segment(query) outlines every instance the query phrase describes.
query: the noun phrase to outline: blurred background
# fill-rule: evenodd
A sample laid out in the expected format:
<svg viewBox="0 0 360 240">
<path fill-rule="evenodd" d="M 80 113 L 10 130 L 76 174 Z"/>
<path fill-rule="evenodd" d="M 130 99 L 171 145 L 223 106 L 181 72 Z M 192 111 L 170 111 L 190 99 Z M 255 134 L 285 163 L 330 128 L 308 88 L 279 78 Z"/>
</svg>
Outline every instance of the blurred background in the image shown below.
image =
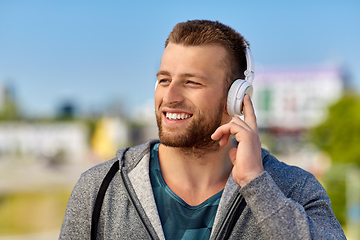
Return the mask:
<svg viewBox="0 0 360 240">
<path fill-rule="evenodd" d="M 0 239 L 57 239 L 70 193 L 81 173 L 91 167 L 114 157 L 117 149 L 141 143 L 157 136 L 153 106 L 154 87 L 165 40 L 175 23 L 192 19 L 205 19 L 218 20 L 234 28 L 249 40 L 255 60 L 254 102 L 263 146 L 282 161 L 299 166 L 313 173 L 326 189 L 332 201 L 333 209 L 349 239 L 360 239 L 360 46 L 360 2 L 356 0 L 282 1 L 173 1 L 40 1 L 0 0 Z"/>
</svg>

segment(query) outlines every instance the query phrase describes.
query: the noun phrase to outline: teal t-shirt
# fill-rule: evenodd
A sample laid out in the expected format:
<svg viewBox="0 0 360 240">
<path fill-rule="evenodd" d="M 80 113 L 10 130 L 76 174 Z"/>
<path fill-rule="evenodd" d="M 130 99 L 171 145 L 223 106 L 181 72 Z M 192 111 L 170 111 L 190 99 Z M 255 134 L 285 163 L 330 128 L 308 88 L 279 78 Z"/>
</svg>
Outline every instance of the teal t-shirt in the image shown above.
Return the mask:
<svg viewBox="0 0 360 240">
<path fill-rule="evenodd" d="M 151 183 L 158 211 L 166 239 L 176 240 L 179 239 L 191 239 L 202 240 L 209 239 L 213 225 L 215 216 L 220 200 L 222 193 L 222 191 L 214 195 L 199 205 L 195 206 L 190 206 L 173 192 L 167 185 L 162 175 L 159 162 L 158 153 L 158 148 L 159 144 L 155 144 L 151 151 L 150 166 L 150 175 Z"/>
</svg>

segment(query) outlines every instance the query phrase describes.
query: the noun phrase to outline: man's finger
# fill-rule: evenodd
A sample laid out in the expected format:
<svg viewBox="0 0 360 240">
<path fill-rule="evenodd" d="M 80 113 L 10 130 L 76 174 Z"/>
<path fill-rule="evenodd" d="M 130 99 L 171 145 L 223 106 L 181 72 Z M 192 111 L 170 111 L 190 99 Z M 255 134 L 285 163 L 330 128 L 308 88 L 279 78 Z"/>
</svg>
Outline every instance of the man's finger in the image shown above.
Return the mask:
<svg viewBox="0 0 360 240">
<path fill-rule="evenodd" d="M 236 116 L 235 117 L 234 116 L 230 122 L 234 123 L 244 128 L 244 129 L 251 130 L 253 130 L 249 127 L 251 126 L 248 126 L 246 122 L 243 121 L 240 117 Z"/>
<path fill-rule="evenodd" d="M 249 95 L 246 94 L 244 97 L 244 105 L 243 109 L 244 115 L 244 121 L 254 132 L 258 132 L 256 120 L 256 116 L 254 110 L 252 102 Z"/>
<path fill-rule="evenodd" d="M 247 131 L 250 130 L 246 128 L 249 128 L 245 123 L 241 124 L 245 126 L 242 126 L 234 122 L 230 122 L 228 123 L 223 125 L 216 129 L 216 131 L 212 134 L 211 138 L 214 140 L 217 140 L 224 137 L 225 136 L 230 136 L 230 134 L 236 134 L 240 132 L 240 131 L 247 130 Z"/>
</svg>

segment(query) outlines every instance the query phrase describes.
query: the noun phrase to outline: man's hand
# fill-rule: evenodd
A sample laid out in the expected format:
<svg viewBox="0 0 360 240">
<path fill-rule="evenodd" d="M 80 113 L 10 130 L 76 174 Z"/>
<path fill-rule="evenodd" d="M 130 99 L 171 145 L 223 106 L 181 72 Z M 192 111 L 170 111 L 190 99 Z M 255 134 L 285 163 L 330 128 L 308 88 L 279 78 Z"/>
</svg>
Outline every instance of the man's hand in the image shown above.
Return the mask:
<svg viewBox="0 0 360 240">
<path fill-rule="evenodd" d="M 244 113 L 244 121 L 238 117 L 234 117 L 230 122 L 221 126 L 213 133 L 212 138 L 214 140 L 220 139 L 219 144 L 224 147 L 228 142 L 230 134 L 234 134 L 236 139 L 239 143 L 237 148 L 232 148 L 229 152 L 230 158 L 234 166 L 232 170 L 233 180 L 242 187 L 250 181 L 258 176 L 264 171 L 261 154 L 261 145 L 258 133 L 255 113 L 249 96 L 245 94 L 244 101 L 244 105 L 243 109 Z"/>
</svg>

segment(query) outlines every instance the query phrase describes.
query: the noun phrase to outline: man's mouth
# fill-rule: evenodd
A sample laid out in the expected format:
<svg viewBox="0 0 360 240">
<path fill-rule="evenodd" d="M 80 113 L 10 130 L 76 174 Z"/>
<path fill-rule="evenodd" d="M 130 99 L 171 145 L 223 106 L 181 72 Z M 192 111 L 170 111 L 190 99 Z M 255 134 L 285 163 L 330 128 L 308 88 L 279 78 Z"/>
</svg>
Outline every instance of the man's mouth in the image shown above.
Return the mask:
<svg viewBox="0 0 360 240">
<path fill-rule="evenodd" d="M 182 120 L 190 118 L 192 116 L 191 114 L 183 113 L 172 113 L 166 112 L 165 115 L 167 119 L 172 120 Z"/>
</svg>

